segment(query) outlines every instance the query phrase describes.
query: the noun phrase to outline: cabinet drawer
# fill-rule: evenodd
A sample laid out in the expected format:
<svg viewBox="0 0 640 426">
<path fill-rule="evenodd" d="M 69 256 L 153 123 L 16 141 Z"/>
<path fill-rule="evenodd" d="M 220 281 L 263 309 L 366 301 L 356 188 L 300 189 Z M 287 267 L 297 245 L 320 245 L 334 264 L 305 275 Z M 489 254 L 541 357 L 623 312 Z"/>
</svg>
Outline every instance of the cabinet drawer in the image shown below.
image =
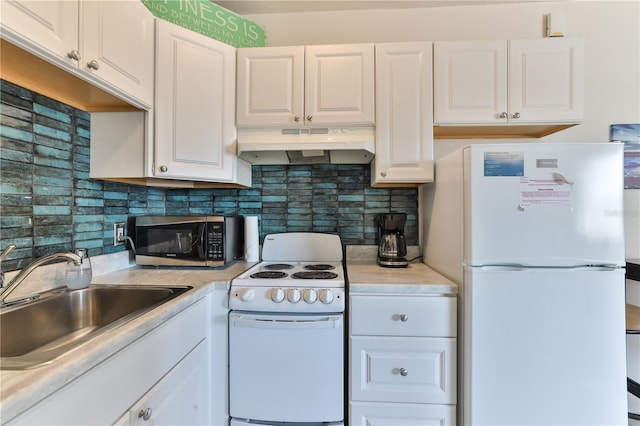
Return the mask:
<svg viewBox="0 0 640 426">
<path fill-rule="evenodd" d="M 402 402 L 448 404 L 456 404 L 456 338 L 376 337 L 352 336 L 350 340 L 350 369 L 351 373 L 350 400 L 357 401 Z"/>
<path fill-rule="evenodd" d="M 352 296 L 351 301 L 350 335 L 405 336 L 450 337 L 456 337 L 456 297 L 394 296 Z"/>
<path fill-rule="evenodd" d="M 391 425 L 414 426 L 433 426 L 456 425 L 456 419 L 455 406 L 451 405 L 407 404 L 373 403 L 368 402 L 351 402 L 349 409 L 350 426 L 386 426 Z"/>
</svg>

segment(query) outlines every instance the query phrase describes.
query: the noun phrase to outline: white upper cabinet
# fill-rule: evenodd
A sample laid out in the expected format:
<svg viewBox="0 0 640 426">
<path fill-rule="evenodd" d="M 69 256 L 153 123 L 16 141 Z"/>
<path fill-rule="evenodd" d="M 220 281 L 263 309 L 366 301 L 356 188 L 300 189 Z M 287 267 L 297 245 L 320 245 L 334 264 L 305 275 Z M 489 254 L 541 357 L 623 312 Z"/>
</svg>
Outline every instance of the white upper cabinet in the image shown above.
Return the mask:
<svg viewBox="0 0 640 426">
<path fill-rule="evenodd" d="M 149 106 L 153 106 L 154 74 L 154 17 L 141 2 L 135 1 L 81 1 L 82 18 L 80 22 L 80 50 L 82 57 L 78 62 L 79 68 L 110 84 L 142 101 Z"/>
<path fill-rule="evenodd" d="M 584 48 L 582 39 L 560 38 L 547 38 L 532 40 L 450 42 L 435 42 L 434 47 L 434 74 L 435 104 L 434 121 L 436 125 L 465 124 L 475 125 L 534 124 L 578 124 L 583 117 L 584 77 Z"/>
<path fill-rule="evenodd" d="M 297 125 L 340 125 L 345 124 L 366 126 L 374 124 L 374 44 L 335 45 L 253 48 L 238 49 L 238 74 L 236 123 L 238 127 L 277 127 Z"/>
<path fill-rule="evenodd" d="M 584 93 L 584 43 L 582 39 L 548 38 L 539 40 L 510 40 L 509 45 L 509 119 L 527 123 L 544 122 L 574 123 L 583 121 Z"/>
<path fill-rule="evenodd" d="M 404 42 L 376 44 L 376 155 L 372 165 L 372 186 L 382 186 L 389 184 L 420 184 L 433 181 L 433 139 L 432 42 Z"/>
<path fill-rule="evenodd" d="M 79 44 L 78 40 L 79 6 L 79 1 L 31 1 L 3 0 L 0 6 L 0 15 L 2 23 L 3 37 L 40 56 L 50 59 L 61 60 L 68 62 L 67 55 L 71 50 L 78 48 Z"/>
<path fill-rule="evenodd" d="M 236 48 L 162 20 L 156 20 L 156 56 L 155 163 L 153 173 L 156 177 L 224 182 L 234 182 L 237 177 L 236 167 L 244 166 L 244 162 L 236 157 L 236 135 L 234 123 Z"/>
<path fill-rule="evenodd" d="M 304 46 L 291 47 L 243 48 L 237 50 L 237 105 L 236 122 L 238 126 L 289 125 L 294 124 L 296 116 L 301 123 L 304 110 Z"/>
<path fill-rule="evenodd" d="M 153 16 L 139 0 L 117 1 L 20 1 L 8 0 L 2 2 L 2 37 L 31 53 L 52 63 L 111 93 L 124 99 L 141 108 L 151 108 L 153 101 L 153 64 L 154 58 L 153 43 L 154 37 Z"/>
</svg>

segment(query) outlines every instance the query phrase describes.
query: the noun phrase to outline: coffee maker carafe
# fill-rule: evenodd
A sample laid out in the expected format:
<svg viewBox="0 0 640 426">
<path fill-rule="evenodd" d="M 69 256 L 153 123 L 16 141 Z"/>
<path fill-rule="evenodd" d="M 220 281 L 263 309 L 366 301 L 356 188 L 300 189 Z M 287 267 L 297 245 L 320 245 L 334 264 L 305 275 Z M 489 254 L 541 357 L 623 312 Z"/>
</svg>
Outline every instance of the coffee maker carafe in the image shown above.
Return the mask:
<svg viewBox="0 0 640 426">
<path fill-rule="evenodd" d="M 378 221 L 379 237 L 379 244 L 377 262 L 380 265 L 386 267 L 405 267 L 408 265 L 405 235 L 404 234 L 404 226 L 406 222 L 406 213 L 387 213 L 380 216 Z"/>
</svg>

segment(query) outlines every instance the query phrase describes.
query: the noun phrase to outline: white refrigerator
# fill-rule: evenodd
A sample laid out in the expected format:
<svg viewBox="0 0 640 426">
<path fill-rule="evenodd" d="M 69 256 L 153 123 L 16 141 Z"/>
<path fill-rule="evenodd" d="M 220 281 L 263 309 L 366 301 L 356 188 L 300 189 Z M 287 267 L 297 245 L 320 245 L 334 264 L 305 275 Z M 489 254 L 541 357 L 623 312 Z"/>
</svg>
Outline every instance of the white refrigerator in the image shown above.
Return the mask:
<svg viewBox="0 0 640 426">
<path fill-rule="evenodd" d="M 424 262 L 431 267 L 459 284 L 458 424 L 481 425 L 627 425 L 625 326 L 623 190 L 623 146 L 615 143 L 589 144 L 555 143 L 471 144 L 436 161 L 435 184 L 422 187 Z"/>
</svg>

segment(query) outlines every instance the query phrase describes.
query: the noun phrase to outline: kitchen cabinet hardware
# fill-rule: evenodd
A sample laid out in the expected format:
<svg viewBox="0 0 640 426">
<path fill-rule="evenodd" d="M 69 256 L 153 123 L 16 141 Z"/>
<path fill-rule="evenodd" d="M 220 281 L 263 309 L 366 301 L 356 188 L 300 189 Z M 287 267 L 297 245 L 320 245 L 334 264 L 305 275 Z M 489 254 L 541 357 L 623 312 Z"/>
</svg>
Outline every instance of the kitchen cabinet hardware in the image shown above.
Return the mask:
<svg viewBox="0 0 640 426">
<path fill-rule="evenodd" d="M 406 377 L 408 374 L 408 370 L 404 368 L 400 368 L 399 372 L 401 376 Z"/>
<path fill-rule="evenodd" d="M 87 63 L 87 67 L 89 68 L 98 71 L 100 67 L 99 64 L 96 60 L 92 60 Z"/>
<path fill-rule="evenodd" d="M 306 120 L 308 121 L 306 122 L 311 122 L 313 121 L 313 117 L 311 115 L 307 115 Z"/>
<path fill-rule="evenodd" d="M 168 167 L 165 165 L 161 165 L 159 168 L 160 172 L 163 172 L 164 173 L 168 171 Z"/>
<path fill-rule="evenodd" d="M 152 412 L 152 408 L 150 407 L 145 408 L 147 409 L 141 409 L 138 414 L 138 418 L 142 418 L 143 420 L 147 421 L 151 418 Z"/>
<path fill-rule="evenodd" d="M 499 118 L 504 119 L 508 118 L 508 116 L 507 112 L 502 112 L 499 116 Z"/>
<path fill-rule="evenodd" d="M 521 116 L 522 115 L 518 112 L 517 112 L 513 114 L 512 118 L 517 119 L 519 119 Z"/>
<path fill-rule="evenodd" d="M 75 50 L 72 50 L 67 53 L 67 57 L 76 61 L 79 61 L 81 58 L 79 52 L 80 51 L 73 49 Z"/>
<path fill-rule="evenodd" d="M 407 322 L 408 320 L 408 315 L 404 314 L 401 314 L 400 316 L 400 320 L 403 322 Z"/>
<path fill-rule="evenodd" d="M 294 120 L 296 123 L 300 122 L 301 119 L 300 116 L 296 116 L 295 115 Z"/>
</svg>

